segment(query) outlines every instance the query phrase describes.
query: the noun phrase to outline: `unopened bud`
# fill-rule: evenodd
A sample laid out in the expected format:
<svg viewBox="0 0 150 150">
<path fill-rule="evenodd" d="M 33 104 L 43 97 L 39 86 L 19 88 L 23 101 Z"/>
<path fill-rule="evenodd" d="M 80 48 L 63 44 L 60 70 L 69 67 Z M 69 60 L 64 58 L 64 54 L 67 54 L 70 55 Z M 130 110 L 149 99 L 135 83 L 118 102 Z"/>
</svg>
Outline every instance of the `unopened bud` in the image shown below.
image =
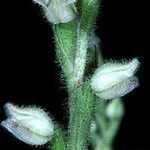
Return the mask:
<svg viewBox="0 0 150 150">
<path fill-rule="evenodd" d="M 21 107 L 15 106 L 9 103 L 6 103 L 4 106 L 5 111 L 8 118 L 0 123 L 4 127 L 15 136 L 15 137 L 24 142 L 31 145 L 42 145 L 50 141 L 54 131 L 54 125 L 51 119 L 42 109 L 34 107 Z"/>
<path fill-rule="evenodd" d="M 106 110 L 106 116 L 109 118 L 121 118 L 123 116 L 124 112 L 124 108 L 122 103 L 123 102 L 119 100 L 115 100 L 111 102 L 107 105 Z"/>
<path fill-rule="evenodd" d="M 138 68 L 140 63 L 139 62 L 137 58 L 134 58 L 132 61 L 123 63 L 114 63 L 112 62 L 103 64 L 100 68 L 97 69 L 93 76 L 91 80 L 91 86 L 95 94 L 99 97 L 103 99 L 112 99 L 124 96 L 125 95 L 137 87 L 139 84 L 138 80 L 134 75 Z"/>
</svg>

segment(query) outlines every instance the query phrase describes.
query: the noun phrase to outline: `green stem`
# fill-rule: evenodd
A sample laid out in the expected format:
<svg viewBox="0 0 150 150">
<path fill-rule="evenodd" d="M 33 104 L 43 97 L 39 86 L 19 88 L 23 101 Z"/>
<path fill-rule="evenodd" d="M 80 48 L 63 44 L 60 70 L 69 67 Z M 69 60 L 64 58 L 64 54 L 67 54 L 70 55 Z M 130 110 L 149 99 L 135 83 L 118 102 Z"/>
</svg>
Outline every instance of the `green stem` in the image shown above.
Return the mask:
<svg viewBox="0 0 150 150">
<path fill-rule="evenodd" d="M 124 112 L 123 103 L 122 105 L 121 99 L 114 100 L 115 103 L 119 105 L 116 105 L 116 114 L 110 118 L 106 115 L 106 106 L 107 108 L 109 104 L 110 106 L 110 102 L 108 103 L 107 101 L 107 103 L 100 99 L 98 100 L 102 102 L 96 105 L 98 105 L 98 106 L 96 114 L 97 124 L 97 126 L 100 131 L 100 133 L 95 132 L 95 133 L 92 134 L 92 139 L 96 139 L 94 140 L 96 141 L 92 140 L 92 143 L 95 150 L 109 150 L 113 149 L 113 142 L 114 140 L 120 125 Z M 120 109 L 120 111 L 117 110 Z M 113 109 L 115 109 L 114 107 Z M 97 146 L 98 145 L 100 146 Z"/>
<path fill-rule="evenodd" d="M 68 150 L 85 150 L 87 145 L 87 140 L 89 136 L 90 126 L 92 116 L 94 107 L 94 99 L 89 83 L 85 83 L 82 87 L 80 87 L 74 91 L 70 98 L 70 116 L 69 131 L 70 133 L 68 141 Z"/>
<path fill-rule="evenodd" d="M 54 133 L 53 139 L 52 139 L 51 143 L 52 143 L 50 147 L 51 150 L 66 150 L 66 148 L 65 137 L 61 128 L 57 128 L 55 132 Z"/>
<path fill-rule="evenodd" d="M 79 10 L 80 16 L 80 23 L 82 27 L 81 28 L 85 31 L 89 33 L 92 31 L 96 21 L 96 17 L 97 17 L 99 11 L 100 3 L 101 0 L 80 0 L 78 6 L 79 4 L 79 8 L 80 12 Z"/>
<path fill-rule="evenodd" d="M 116 135 L 118 130 L 119 129 L 122 118 L 118 118 L 120 119 L 114 119 L 110 120 L 110 125 L 107 130 L 105 134 L 105 138 L 104 139 L 106 144 L 107 142 L 107 145 L 111 145 L 112 146 Z"/>
<path fill-rule="evenodd" d="M 96 118 L 97 124 L 100 130 L 100 133 L 102 137 L 105 136 L 107 126 L 105 112 L 106 105 L 106 101 L 102 99 L 96 99 L 100 102 L 97 102 Z"/>
</svg>

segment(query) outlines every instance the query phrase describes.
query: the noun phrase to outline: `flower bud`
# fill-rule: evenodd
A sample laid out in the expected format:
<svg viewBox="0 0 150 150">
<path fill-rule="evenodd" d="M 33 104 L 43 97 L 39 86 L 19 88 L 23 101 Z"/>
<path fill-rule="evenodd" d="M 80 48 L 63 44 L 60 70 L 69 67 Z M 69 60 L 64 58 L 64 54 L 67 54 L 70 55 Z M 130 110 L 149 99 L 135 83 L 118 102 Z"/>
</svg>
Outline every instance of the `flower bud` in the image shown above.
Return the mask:
<svg viewBox="0 0 150 150">
<path fill-rule="evenodd" d="M 54 125 L 51 119 L 42 109 L 34 107 L 20 107 L 20 108 L 9 103 L 6 103 L 4 106 L 5 111 L 8 118 L 0 123 L 4 127 L 15 136 L 15 137 L 24 142 L 31 145 L 42 145 L 50 141 L 54 131 Z"/>
<path fill-rule="evenodd" d="M 75 15 L 74 12 L 73 8 L 74 10 L 74 3 L 77 1 L 75 0 L 34 0 L 34 1 L 42 6 L 45 12 L 47 18 L 49 22 L 54 23 L 52 24 L 66 23 L 74 19 Z"/>
<path fill-rule="evenodd" d="M 107 105 L 106 110 L 106 116 L 111 119 L 112 118 L 121 118 L 123 116 L 124 112 L 124 108 L 122 103 L 123 102 L 119 100 L 115 100 L 111 102 Z"/>
<path fill-rule="evenodd" d="M 140 63 L 139 62 L 137 58 L 134 58 L 132 61 L 123 63 L 117 63 L 109 62 L 104 64 L 99 68 L 96 70 L 91 80 L 91 86 L 95 94 L 99 97 L 103 99 L 112 99 L 120 97 L 125 95 L 130 92 L 138 86 L 139 84 L 138 80 L 134 75 L 138 68 Z"/>
</svg>

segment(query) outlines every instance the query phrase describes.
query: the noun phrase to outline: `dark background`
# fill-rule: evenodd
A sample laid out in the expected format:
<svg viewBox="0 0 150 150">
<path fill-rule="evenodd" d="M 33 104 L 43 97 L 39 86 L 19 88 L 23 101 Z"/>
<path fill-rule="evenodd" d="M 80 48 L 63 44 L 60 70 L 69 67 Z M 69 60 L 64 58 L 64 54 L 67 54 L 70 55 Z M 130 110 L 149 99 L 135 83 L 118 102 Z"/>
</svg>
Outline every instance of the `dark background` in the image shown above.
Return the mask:
<svg viewBox="0 0 150 150">
<path fill-rule="evenodd" d="M 51 114 L 54 118 L 65 126 L 67 119 L 66 115 L 67 113 L 67 95 L 65 92 L 64 85 L 60 81 L 60 76 L 58 72 L 59 68 L 55 60 L 55 54 L 53 46 L 53 36 L 50 25 L 46 20 L 42 18 L 42 12 L 37 5 L 35 5 L 29 0 L 19 1 L 21 0 L 3 2 L 0 3 L 0 58 L 0 121 L 2 121 L 5 117 L 3 106 L 6 102 L 12 102 L 20 105 L 25 104 L 27 105 L 32 104 L 36 104 L 50 111 Z M 103 1 L 96 27 L 96 31 L 102 42 L 102 50 L 103 54 L 106 59 L 121 59 L 123 58 L 130 59 L 134 57 L 138 57 L 141 63 L 141 66 L 138 74 L 140 81 L 140 87 L 133 92 L 126 96 L 125 96 L 123 101 L 125 104 L 126 113 L 122 123 L 114 145 L 115 149 L 122 150 L 137 150 L 150 149 L 148 136 L 150 131 L 149 126 L 149 115 L 150 111 L 149 106 L 149 100 L 146 96 L 146 87 L 144 83 L 144 71 L 145 65 L 144 54 L 147 49 L 146 44 L 146 18 L 146 9 L 144 1 L 136 0 L 107 0 Z M 0 128 L 0 149 L 9 149 L 11 148 L 25 150 L 32 150 L 34 147 L 29 146 L 17 140 L 2 128 Z M 41 149 L 45 150 L 47 148 L 42 146 L 36 149 Z"/>
</svg>

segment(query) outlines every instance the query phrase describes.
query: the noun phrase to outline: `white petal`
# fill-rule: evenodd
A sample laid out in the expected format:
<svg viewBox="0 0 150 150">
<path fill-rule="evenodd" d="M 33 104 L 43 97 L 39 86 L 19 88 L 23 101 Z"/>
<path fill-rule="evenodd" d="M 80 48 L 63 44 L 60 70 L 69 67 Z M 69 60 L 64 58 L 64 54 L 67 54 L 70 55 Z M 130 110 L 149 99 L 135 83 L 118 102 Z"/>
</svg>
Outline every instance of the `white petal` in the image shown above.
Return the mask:
<svg viewBox="0 0 150 150">
<path fill-rule="evenodd" d="M 136 77 L 133 77 L 138 68 L 140 63 L 139 62 L 137 58 L 134 58 L 132 61 L 124 63 L 110 62 L 103 65 L 95 71 L 95 72 L 91 80 L 91 87 L 96 94 L 98 96 L 105 99 L 109 99 L 123 96 L 131 91 L 136 87 L 139 85 L 138 81 Z"/>
<path fill-rule="evenodd" d="M 99 92 L 95 93 L 97 96 L 103 99 L 113 99 L 121 97 L 127 94 L 133 90 L 137 87 L 139 86 L 139 82 L 137 78 L 135 76 L 133 77 L 127 78 L 127 79 L 113 86 L 112 88 L 104 90 L 104 91 Z"/>
<path fill-rule="evenodd" d="M 37 3 L 45 8 L 47 8 L 48 0 L 47 1 L 45 0 L 32 0 L 36 3 Z"/>
<path fill-rule="evenodd" d="M 47 138 L 49 137 L 44 137 L 40 136 L 37 134 L 32 132 L 27 128 L 23 126 L 20 125 L 19 122 L 15 122 L 15 121 L 11 119 L 6 119 L 8 120 L 2 121 L 1 125 L 4 127 L 10 132 L 18 139 L 28 144 L 33 145 L 42 145 L 48 142 L 50 139 Z"/>
</svg>

